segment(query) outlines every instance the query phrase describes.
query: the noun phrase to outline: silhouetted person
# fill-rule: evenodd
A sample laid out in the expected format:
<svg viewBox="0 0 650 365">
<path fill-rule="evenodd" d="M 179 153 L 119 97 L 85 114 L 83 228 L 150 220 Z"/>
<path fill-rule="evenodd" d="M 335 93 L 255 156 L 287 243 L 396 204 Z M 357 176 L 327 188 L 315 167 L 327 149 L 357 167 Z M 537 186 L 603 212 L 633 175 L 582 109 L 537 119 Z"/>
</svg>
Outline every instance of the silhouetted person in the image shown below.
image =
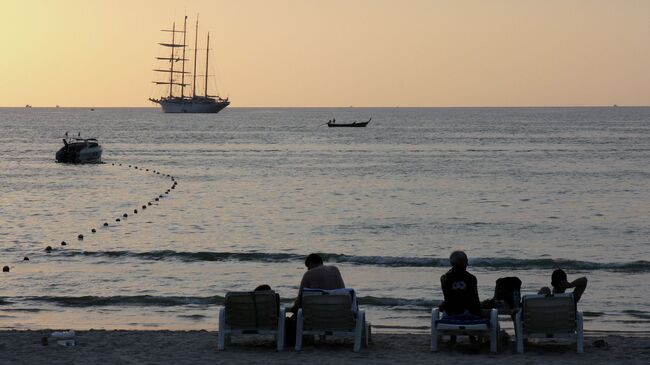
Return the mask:
<svg viewBox="0 0 650 365">
<path fill-rule="evenodd" d="M 305 288 L 328 290 L 341 289 L 345 287 L 343 279 L 337 267 L 323 264 L 323 260 L 320 255 L 312 253 L 305 260 L 305 265 L 307 270 L 303 275 L 300 285 L 298 296 L 294 302 L 293 306 L 286 311 L 294 314 L 286 319 L 285 328 L 285 339 L 287 345 L 293 345 L 295 342 L 296 318 L 296 314 L 301 305 L 302 290 Z"/>
<path fill-rule="evenodd" d="M 345 288 L 344 282 L 339 270 L 336 266 L 324 265 L 322 257 L 320 255 L 312 253 L 305 260 L 305 265 L 307 269 L 302 278 L 299 289 L 299 294 L 292 307 L 287 310 L 289 312 L 296 312 L 300 307 L 301 301 L 302 289 L 306 288 L 315 289 L 329 290 Z"/>
<path fill-rule="evenodd" d="M 545 287 L 541 288 L 538 294 L 547 295 L 559 293 L 565 293 L 566 289 L 574 288 L 573 294 L 576 305 L 586 289 L 587 283 L 588 281 L 586 277 L 581 277 L 571 282 L 568 281 L 567 275 L 562 269 L 558 269 L 553 271 L 551 279 L 552 291 L 551 288 Z"/>
<path fill-rule="evenodd" d="M 467 272 L 468 259 L 466 255 L 463 251 L 454 251 L 449 258 L 452 268 L 440 278 L 442 290 L 444 295 L 444 302 L 440 305 L 440 309 L 448 316 L 467 315 L 481 316 L 480 304 L 477 287 L 477 280 L 475 276 Z"/>
<path fill-rule="evenodd" d="M 255 288 L 254 291 L 270 291 L 272 290 L 270 286 L 266 284 L 262 284 L 264 285 L 260 285 Z"/>
</svg>

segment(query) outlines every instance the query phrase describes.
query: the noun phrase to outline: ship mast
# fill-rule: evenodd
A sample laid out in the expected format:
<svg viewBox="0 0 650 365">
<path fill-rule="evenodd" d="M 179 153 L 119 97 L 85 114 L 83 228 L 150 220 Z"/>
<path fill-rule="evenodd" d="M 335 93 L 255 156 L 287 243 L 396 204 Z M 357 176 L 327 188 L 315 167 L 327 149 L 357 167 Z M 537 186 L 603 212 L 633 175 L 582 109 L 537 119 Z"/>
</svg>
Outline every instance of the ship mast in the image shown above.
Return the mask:
<svg viewBox="0 0 650 365">
<path fill-rule="evenodd" d="M 170 48 L 171 52 L 170 59 L 170 71 L 169 92 L 169 98 L 173 98 L 173 85 L 174 63 L 174 48 L 172 45 Z M 176 31 L 175 30 L 175 22 L 173 23 L 172 32 L 172 40 L 171 44 L 174 45 Z"/>
<path fill-rule="evenodd" d="M 209 32 L 207 35 L 206 55 L 206 61 L 205 80 L 205 97 L 208 98 L 208 71 L 209 51 Z"/>
<path fill-rule="evenodd" d="M 169 98 L 174 98 L 173 89 L 174 85 L 181 86 L 181 99 L 184 92 L 184 87 L 188 85 L 184 81 L 185 74 L 190 73 L 185 71 L 185 61 L 188 61 L 185 57 L 185 50 L 186 46 L 185 41 L 185 29 L 182 31 L 177 31 L 175 27 L 175 22 L 174 22 L 171 30 L 161 30 L 164 32 L 172 32 L 172 43 L 159 43 L 159 45 L 170 48 L 170 53 L 169 57 L 155 57 L 160 60 L 169 61 L 169 69 L 153 69 L 157 72 L 169 73 L 169 81 L 154 81 L 155 84 L 169 85 Z M 183 44 L 176 44 L 175 33 L 183 33 Z M 182 59 L 175 55 L 175 49 L 182 46 L 183 50 L 183 54 Z M 178 71 L 174 69 L 174 63 L 182 60 L 182 70 Z M 175 81 L 174 74 L 181 74 L 182 80 L 181 82 Z M 186 28 L 186 23 L 183 27 Z"/>
<path fill-rule="evenodd" d="M 186 58 L 185 60 L 186 42 L 186 30 L 187 16 L 185 16 L 184 19 L 183 41 L 182 48 L 182 62 L 181 83 L 181 100 L 184 96 L 184 91 L 185 83 L 184 79 L 185 75 L 185 64 Z"/>
<path fill-rule="evenodd" d="M 194 61 L 193 74 L 193 81 L 192 85 L 193 91 L 193 98 L 197 97 L 196 96 L 196 69 L 197 57 L 198 37 L 198 15 L 197 13 L 197 18 L 195 32 L 195 39 L 194 56 L 193 63 Z"/>
</svg>

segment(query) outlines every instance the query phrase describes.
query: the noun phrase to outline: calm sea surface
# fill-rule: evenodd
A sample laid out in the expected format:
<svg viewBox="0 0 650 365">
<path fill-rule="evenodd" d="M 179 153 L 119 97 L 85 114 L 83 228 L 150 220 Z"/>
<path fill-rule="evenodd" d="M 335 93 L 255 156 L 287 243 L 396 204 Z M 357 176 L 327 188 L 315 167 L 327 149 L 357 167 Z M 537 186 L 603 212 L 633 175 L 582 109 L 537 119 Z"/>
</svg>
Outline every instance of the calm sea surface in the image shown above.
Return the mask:
<svg viewBox="0 0 650 365">
<path fill-rule="evenodd" d="M 249 290 L 267 282 L 289 302 L 297 292 L 306 253 L 319 252 L 340 268 L 347 286 L 356 288 L 368 316 L 379 331 L 427 331 L 431 309 L 442 297 L 438 277 L 447 270 L 447 258 L 452 249 L 464 249 L 470 257 L 470 270 L 478 277 L 480 299 L 492 297 L 496 278 L 515 275 L 523 281 L 523 293 L 533 293 L 549 283 L 553 269 L 563 267 L 571 278 L 586 275 L 590 283 L 579 306 L 586 314 L 586 331 L 627 331 L 650 335 L 650 108 L 618 108 L 288 109 L 227 109 L 216 115 L 168 115 L 154 109 L 0 109 L 0 266 L 9 265 L 12 271 L 0 274 L 0 328 L 27 329 L 54 328 L 217 329 L 217 308 L 228 290 Z M 53 162 L 65 131 L 99 138 L 104 148 L 104 164 L 71 166 Z M 321 125 L 333 117 L 341 122 L 371 118 L 369 128 L 328 128 Z M 179 185 L 166 195 L 174 182 L 152 170 L 173 176 Z M 49 254 L 42 250 L 49 245 L 55 249 Z"/>
</svg>

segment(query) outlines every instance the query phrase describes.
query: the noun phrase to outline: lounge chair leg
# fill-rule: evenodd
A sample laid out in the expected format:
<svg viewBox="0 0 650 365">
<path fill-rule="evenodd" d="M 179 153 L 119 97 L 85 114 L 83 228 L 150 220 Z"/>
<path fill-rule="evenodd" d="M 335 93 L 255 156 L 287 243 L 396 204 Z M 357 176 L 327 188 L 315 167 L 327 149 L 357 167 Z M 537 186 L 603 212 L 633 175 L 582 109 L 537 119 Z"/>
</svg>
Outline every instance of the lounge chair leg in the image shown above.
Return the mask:
<svg viewBox="0 0 650 365">
<path fill-rule="evenodd" d="M 296 329 L 295 350 L 296 351 L 301 351 L 302 347 L 303 337 L 303 312 L 301 307 L 297 312 Z"/>
<path fill-rule="evenodd" d="M 521 309 L 520 309 L 516 316 L 515 321 L 516 340 L 517 342 L 517 352 L 519 353 L 523 353 L 524 351 L 523 336 L 524 338 L 523 330 Z"/>
<path fill-rule="evenodd" d="M 371 326 L 370 322 L 365 321 L 364 326 L 364 339 L 363 343 L 366 348 L 370 347 L 369 346 L 371 334 Z"/>
<path fill-rule="evenodd" d="M 284 307 L 283 306 L 280 310 L 279 314 L 278 323 L 278 328 L 276 336 L 276 341 L 277 351 L 283 351 L 284 346 L 285 330 L 285 325 L 286 311 Z"/>
<path fill-rule="evenodd" d="M 431 340 L 430 351 L 433 352 L 437 352 L 438 350 L 438 335 L 436 325 L 436 320 L 438 319 L 439 315 L 439 309 L 435 307 L 432 311 L 431 320 Z"/>
<path fill-rule="evenodd" d="M 576 314 L 577 328 L 577 353 L 584 353 L 584 343 L 583 322 L 583 316 L 581 312 L 577 312 Z"/>
<path fill-rule="evenodd" d="M 221 351 L 225 349 L 225 334 L 226 330 L 225 321 L 225 308 L 220 308 L 219 315 L 219 321 L 218 342 L 218 350 Z"/>
<path fill-rule="evenodd" d="M 498 327 L 498 314 L 497 309 L 492 309 L 490 319 L 490 351 L 493 353 L 497 353 L 498 333 L 499 328 Z"/>
<path fill-rule="evenodd" d="M 359 352 L 361 347 L 362 332 L 363 330 L 365 319 L 365 311 L 363 310 L 359 310 L 357 316 L 355 326 L 354 352 Z"/>
</svg>

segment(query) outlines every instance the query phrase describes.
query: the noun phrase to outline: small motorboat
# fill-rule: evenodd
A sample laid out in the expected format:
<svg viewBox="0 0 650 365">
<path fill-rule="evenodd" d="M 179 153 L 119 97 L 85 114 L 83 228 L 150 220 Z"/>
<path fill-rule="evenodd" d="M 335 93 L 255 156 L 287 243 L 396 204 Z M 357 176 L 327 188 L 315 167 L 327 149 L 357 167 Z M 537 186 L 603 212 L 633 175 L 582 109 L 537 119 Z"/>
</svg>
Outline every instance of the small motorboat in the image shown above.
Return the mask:
<svg viewBox="0 0 650 365">
<path fill-rule="evenodd" d="M 336 123 L 335 119 L 328 121 L 327 126 L 330 127 L 365 127 L 370 123 L 371 119 L 371 117 L 368 121 L 364 122 L 343 123 Z"/>
<path fill-rule="evenodd" d="M 103 150 L 96 138 L 81 138 L 81 136 L 69 138 L 66 132 L 66 138 L 63 138 L 64 146 L 56 152 L 56 161 L 62 163 L 100 163 Z"/>
</svg>

